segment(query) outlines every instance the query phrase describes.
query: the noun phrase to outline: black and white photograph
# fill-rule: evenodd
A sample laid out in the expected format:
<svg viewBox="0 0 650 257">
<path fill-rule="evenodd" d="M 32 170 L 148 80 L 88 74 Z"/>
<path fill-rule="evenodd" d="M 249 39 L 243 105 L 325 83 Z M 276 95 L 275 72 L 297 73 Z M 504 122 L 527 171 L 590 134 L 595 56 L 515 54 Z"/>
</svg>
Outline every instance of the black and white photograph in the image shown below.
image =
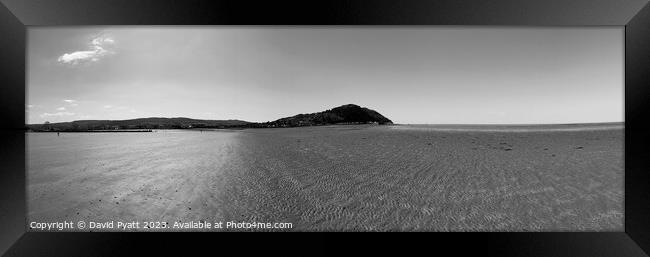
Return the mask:
<svg viewBox="0 0 650 257">
<path fill-rule="evenodd" d="M 354 26 L 34 26 L 27 28 L 25 100 L 27 231 L 126 232 L 240 231 L 253 232 L 327 231 L 532 232 L 624 232 L 624 27 Z"/>
</svg>

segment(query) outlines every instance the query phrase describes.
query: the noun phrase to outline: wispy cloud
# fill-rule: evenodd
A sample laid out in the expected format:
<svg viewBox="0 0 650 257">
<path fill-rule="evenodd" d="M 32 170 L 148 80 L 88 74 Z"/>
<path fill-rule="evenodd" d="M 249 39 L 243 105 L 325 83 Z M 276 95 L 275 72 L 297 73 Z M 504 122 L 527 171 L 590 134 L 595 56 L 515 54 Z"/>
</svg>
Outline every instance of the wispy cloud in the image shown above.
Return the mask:
<svg viewBox="0 0 650 257">
<path fill-rule="evenodd" d="M 29 113 L 29 112 L 34 110 L 37 106 L 36 105 L 28 104 L 30 105 L 26 105 L 25 112 Z"/>
<path fill-rule="evenodd" d="M 74 115 L 74 113 L 68 112 L 57 112 L 55 113 L 44 113 L 40 115 L 41 118 L 54 117 L 70 116 Z"/>
<path fill-rule="evenodd" d="M 108 108 L 106 109 L 111 108 L 112 108 L 112 105 L 105 105 L 104 108 Z"/>
<path fill-rule="evenodd" d="M 77 100 L 67 99 L 66 99 L 62 101 L 66 102 L 69 106 L 74 107 L 78 106 Z"/>
<path fill-rule="evenodd" d="M 64 64 L 75 65 L 83 63 L 95 62 L 108 55 L 115 53 L 113 50 L 111 50 L 115 43 L 114 39 L 104 35 L 100 35 L 95 37 L 90 41 L 89 46 L 90 49 L 77 51 L 68 53 L 65 53 L 58 58 L 57 61 Z"/>
<path fill-rule="evenodd" d="M 62 111 L 66 110 L 66 108 L 64 107 L 60 107 L 55 110 Z"/>
</svg>

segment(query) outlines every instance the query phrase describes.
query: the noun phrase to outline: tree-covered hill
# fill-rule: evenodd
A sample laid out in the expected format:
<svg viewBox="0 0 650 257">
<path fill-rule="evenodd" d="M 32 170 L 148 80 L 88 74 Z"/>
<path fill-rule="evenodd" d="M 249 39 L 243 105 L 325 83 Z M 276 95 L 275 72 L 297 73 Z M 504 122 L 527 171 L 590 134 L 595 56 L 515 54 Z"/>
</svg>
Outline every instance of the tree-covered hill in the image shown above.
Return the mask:
<svg viewBox="0 0 650 257">
<path fill-rule="evenodd" d="M 205 128 L 253 128 L 286 127 L 311 126 L 341 124 L 366 124 L 370 123 L 381 124 L 392 124 L 392 121 L 375 111 L 370 109 L 351 104 L 345 105 L 321 112 L 306 114 L 300 114 L 290 117 L 279 119 L 275 121 L 260 123 L 256 123 L 238 120 L 203 120 L 187 118 L 161 118 L 157 117 L 122 120 L 81 120 L 69 122 L 37 124 L 31 124 L 27 125 L 27 129 L 34 131 L 74 131 L 107 130 L 146 129 L 182 129 Z"/>
</svg>

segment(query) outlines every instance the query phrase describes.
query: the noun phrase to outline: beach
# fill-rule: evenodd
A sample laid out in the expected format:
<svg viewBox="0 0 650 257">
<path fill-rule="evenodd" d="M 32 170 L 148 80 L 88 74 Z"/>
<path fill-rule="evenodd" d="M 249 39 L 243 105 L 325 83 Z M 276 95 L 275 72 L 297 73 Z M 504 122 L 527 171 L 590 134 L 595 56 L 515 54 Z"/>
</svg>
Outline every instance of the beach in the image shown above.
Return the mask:
<svg viewBox="0 0 650 257">
<path fill-rule="evenodd" d="M 290 231 L 624 231 L 624 128 L 622 124 L 592 124 L 553 126 L 499 126 L 351 125 L 286 128 L 198 131 L 186 130 L 158 130 L 151 133 L 54 133 L 27 133 L 27 172 L 28 220 L 41 222 L 84 221 L 103 222 L 116 221 L 209 222 L 290 222 Z"/>
</svg>

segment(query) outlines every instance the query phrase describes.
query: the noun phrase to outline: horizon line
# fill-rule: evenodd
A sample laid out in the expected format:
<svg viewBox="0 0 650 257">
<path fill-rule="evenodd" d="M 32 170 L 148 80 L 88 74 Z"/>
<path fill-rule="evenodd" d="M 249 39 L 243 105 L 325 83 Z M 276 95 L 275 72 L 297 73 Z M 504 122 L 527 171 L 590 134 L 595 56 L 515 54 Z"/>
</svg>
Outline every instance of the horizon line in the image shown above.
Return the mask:
<svg viewBox="0 0 650 257">
<path fill-rule="evenodd" d="M 394 122 L 390 125 L 427 125 L 450 126 L 466 125 L 485 126 L 524 126 L 547 125 L 572 125 L 595 124 L 624 124 L 626 121 L 604 121 L 600 122 L 588 122 L 566 123 L 398 123 Z M 66 123 L 82 121 L 120 121 L 142 119 L 160 118 L 165 119 L 188 119 L 210 121 L 240 121 L 252 123 L 258 123 L 273 122 L 271 121 L 251 121 L 236 119 L 204 119 L 184 117 L 140 117 L 142 118 L 120 119 L 87 119 L 55 122 L 51 122 L 48 124 Z M 46 123 L 25 123 L 25 125 L 43 125 Z"/>
</svg>

